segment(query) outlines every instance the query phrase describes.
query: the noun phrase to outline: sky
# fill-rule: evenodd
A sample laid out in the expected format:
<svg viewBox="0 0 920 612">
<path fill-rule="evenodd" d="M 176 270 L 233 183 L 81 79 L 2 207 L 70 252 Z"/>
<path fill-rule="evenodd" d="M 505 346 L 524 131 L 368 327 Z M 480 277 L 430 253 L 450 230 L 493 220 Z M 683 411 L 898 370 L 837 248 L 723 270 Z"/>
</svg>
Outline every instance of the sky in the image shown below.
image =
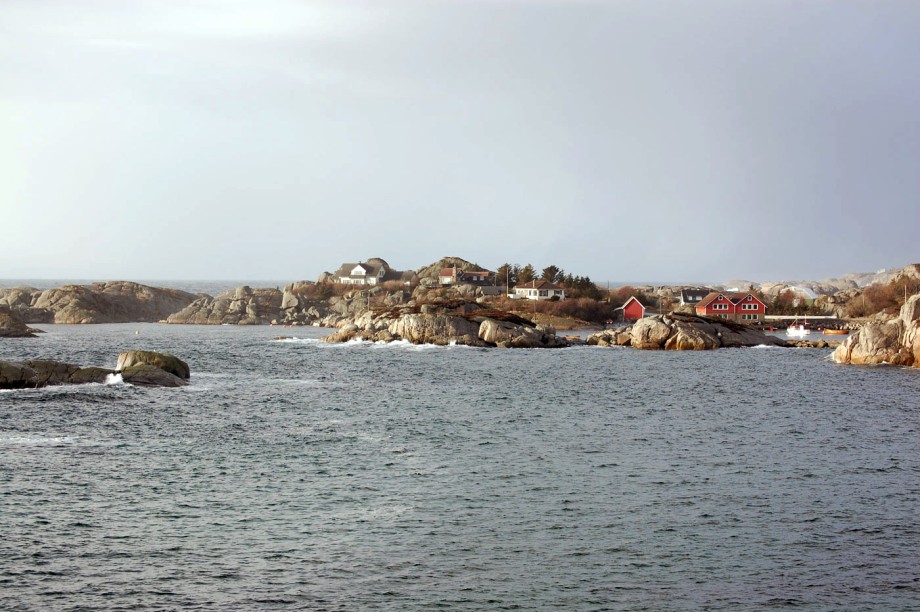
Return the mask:
<svg viewBox="0 0 920 612">
<path fill-rule="evenodd" d="M 270 0 L 3 0 L 0 4 L 0 278 L 163 279 L 312 279 L 345 263 L 381 257 L 396 269 L 419 269 L 445 256 L 463 257 L 493 270 L 504 262 L 552 266 L 597 281 L 714 282 L 728 280 L 818 280 L 920 262 L 920 3 L 915 0 L 396 0 L 352 1 Z"/>
</svg>

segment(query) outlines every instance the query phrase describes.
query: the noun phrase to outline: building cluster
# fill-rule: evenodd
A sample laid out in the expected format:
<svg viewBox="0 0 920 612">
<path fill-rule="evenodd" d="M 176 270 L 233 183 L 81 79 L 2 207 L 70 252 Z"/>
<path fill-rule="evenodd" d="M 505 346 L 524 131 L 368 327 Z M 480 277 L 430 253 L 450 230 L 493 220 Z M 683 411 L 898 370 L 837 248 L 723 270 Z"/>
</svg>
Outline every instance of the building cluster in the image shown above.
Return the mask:
<svg viewBox="0 0 920 612">
<path fill-rule="evenodd" d="M 722 292 L 709 289 L 685 289 L 680 292 L 679 306 L 691 306 L 697 315 L 749 323 L 762 321 L 766 312 L 766 304 L 752 292 Z M 636 296 L 632 296 L 616 311 L 619 319 L 626 321 L 634 321 L 645 317 L 650 311 L 649 305 L 642 303 Z"/>
<path fill-rule="evenodd" d="M 680 294 L 680 306 L 691 305 L 698 315 L 749 323 L 763 320 L 766 310 L 766 304 L 752 292 L 723 292 L 706 289 L 683 289 Z M 325 280 L 342 284 L 361 285 L 376 285 L 389 281 L 400 281 L 408 284 L 415 276 L 414 271 L 399 271 L 391 269 L 385 260 L 376 258 L 363 262 L 342 264 L 334 274 L 324 273 Z M 461 284 L 471 284 L 484 289 L 497 286 L 499 280 L 492 271 L 464 269 L 456 266 L 440 269 L 437 280 L 438 286 L 449 286 Z M 566 299 L 564 287 L 544 280 L 535 280 L 525 283 L 521 283 L 508 290 L 508 295 L 518 299 L 541 300 L 562 300 Z M 621 308 L 616 309 L 619 318 L 626 321 L 633 321 L 645 317 L 649 307 L 632 295 Z"/>
<path fill-rule="evenodd" d="M 373 286 L 389 281 L 400 281 L 408 284 L 415 276 L 415 272 L 393 270 L 383 259 L 375 258 L 365 262 L 351 263 L 344 263 L 333 273 L 325 273 L 320 277 L 321 281 L 352 285 Z M 449 286 L 463 284 L 476 285 L 484 291 L 499 284 L 495 272 L 487 270 L 472 270 L 454 266 L 444 268 L 440 271 L 437 280 L 438 286 Z M 539 300 L 565 300 L 565 288 L 543 280 L 535 280 L 527 283 L 521 283 L 509 290 L 509 296 L 522 299 Z M 505 293 L 503 288 L 498 294 Z"/>
</svg>

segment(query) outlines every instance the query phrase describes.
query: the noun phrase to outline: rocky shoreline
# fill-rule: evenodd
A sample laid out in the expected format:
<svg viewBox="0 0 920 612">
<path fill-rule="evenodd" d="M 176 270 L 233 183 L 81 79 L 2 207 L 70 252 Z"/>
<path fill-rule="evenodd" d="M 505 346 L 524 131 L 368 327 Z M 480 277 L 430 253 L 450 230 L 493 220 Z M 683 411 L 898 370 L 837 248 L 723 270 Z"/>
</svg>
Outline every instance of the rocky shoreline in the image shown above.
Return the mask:
<svg viewBox="0 0 920 612">
<path fill-rule="evenodd" d="M 836 348 L 833 354 L 834 362 L 848 364 L 877 365 L 883 364 L 920 367 L 920 293 L 909 298 L 900 309 L 898 318 L 884 323 L 871 323 L 850 334 L 846 341 Z"/>
<path fill-rule="evenodd" d="M 647 350 L 713 350 L 718 348 L 745 347 L 764 345 L 773 346 L 787 346 L 786 340 L 747 326 L 720 319 L 712 319 L 688 314 L 672 313 L 668 315 L 658 315 L 641 319 L 631 326 L 608 330 L 592 335 L 586 340 L 587 344 L 602 346 L 621 346 Z"/>
<path fill-rule="evenodd" d="M 558 336 L 554 328 L 490 306 L 488 302 L 470 292 L 467 298 L 460 290 L 431 290 L 427 301 L 407 290 L 355 289 L 340 295 L 321 295 L 314 284 L 304 281 L 278 289 L 253 289 L 245 285 L 214 297 L 120 281 L 42 290 L 28 288 L 0 289 L 0 337 L 33 337 L 42 330 L 30 329 L 27 323 L 95 323 L 162 322 L 177 324 L 312 325 L 339 329 L 323 340 L 332 343 L 352 340 L 391 341 L 403 340 L 418 344 L 458 344 L 482 347 L 521 348 L 557 348 L 579 343 L 576 339 Z M 603 331 L 589 337 L 585 343 L 602 346 L 626 346 L 646 350 L 708 350 L 727 347 L 765 345 L 792 347 L 834 348 L 834 360 L 839 363 L 911 365 L 920 367 L 920 293 L 907 300 L 896 319 L 881 323 L 869 323 L 852 332 L 844 342 L 783 339 L 745 325 L 676 312 L 643 318 L 631 326 Z M 76 373 L 80 368 L 66 364 L 67 377 L 99 379 L 99 372 Z M 52 367 L 39 363 L 40 369 Z"/>
<path fill-rule="evenodd" d="M 531 321 L 504 311 L 492 310 L 474 302 L 454 301 L 414 306 L 405 306 L 382 309 L 371 309 L 361 312 L 339 324 L 340 330 L 322 339 L 326 342 L 347 342 L 353 340 L 362 340 L 390 342 L 404 340 L 414 344 L 455 345 L 507 348 L 556 348 L 569 346 L 568 340 L 557 336 L 553 328 L 535 324 Z"/>
</svg>

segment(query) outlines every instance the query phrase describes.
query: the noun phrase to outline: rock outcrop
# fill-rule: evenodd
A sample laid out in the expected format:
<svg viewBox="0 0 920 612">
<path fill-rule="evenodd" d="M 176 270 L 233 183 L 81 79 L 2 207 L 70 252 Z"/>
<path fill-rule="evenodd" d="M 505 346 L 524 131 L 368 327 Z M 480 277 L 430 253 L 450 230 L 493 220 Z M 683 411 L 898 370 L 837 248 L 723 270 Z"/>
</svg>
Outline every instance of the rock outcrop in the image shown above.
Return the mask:
<svg viewBox="0 0 920 612">
<path fill-rule="evenodd" d="M 135 385 L 140 386 L 178 387 L 183 386 L 188 384 L 187 380 L 152 365 L 140 364 L 124 368 L 120 373 L 124 382 Z"/>
<path fill-rule="evenodd" d="M 91 366 L 84 367 L 52 360 L 29 360 L 21 362 L 0 361 L 0 389 L 36 388 L 56 385 L 98 383 L 105 383 L 111 375 L 120 374 L 124 382 L 141 386 L 152 386 L 175 387 L 186 385 L 190 375 L 188 364 L 172 355 L 145 351 L 130 351 L 119 355 L 117 370 Z"/>
<path fill-rule="evenodd" d="M 489 310 L 474 302 L 454 301 L 441 303 L 366 310 L 341 323 L 337 332 L 323 339 L 328 342 L 344 342 L 356 339 L 375 341 L 388 341 L 403 340 L 416 344 L 448 345 L 452 344 L 483 347 L 522 348 L 552 348 L 568 346 L 568 342 L 555 334 L 555 329 L 538 326 L 524 318 L 501 311 Z"/>
<path fill-rule="evenodd" d="M 870 323 L 851 333 L 844 343 L 833 352 L 833 360 L 838 363 L 875 365 L 883 364 L 920 367 L 920 293 L 909 298 L 901 308 L 898 318 L 884 323 Z"/>
<path fill-rule="evenodd" d="M 188 364 L 172 354 L 138 350 L 130 350 L 119 355 L 116 364 L 116 371 L 123 372 L 133 367 L 142 365 L 154 367 L 174 375 L 185 380 L 190 379 L 190 370 Z"/>
<path fill-rule="evenodd" d="M 9 289 L 0 289 L 0 304 L 5 304 L 27 323 L 98 323 L 157 322 L 185 307 L 199 296 L 172 288 L 157 288 L 125 281 L 95 283 L 88 285 L 67 285 L 51 289 L 41 290 L 24 287 Z"/>
<path fill-rule="evenodd" d="M 0 389 L 31 388 L 68 384 L 103 383 L 114 370 L 94 367 L 88 367 L 84 368 L 76 365 L 50 360 L 30 360 L 21 362 L 0 361 Z"/>
<path fill-rule="evenodd" d="M 0 338 L 16 338 L 35 337 L 35 330 L 30 328 L 13 312 L 7 307 L 0 307 Z"/>
<path fill-rule="evenodd" d="M 685 350 L 710 350 L 721 348 L 765 345 L 786 346 L 785 340 L 748 326 L 728 321 L 716 320 L 683 313 L 668 314 L 642 318 L 630 327 L 606 330 L 587 338 L 586 343 L 591 345 L 610 346 L 628 346 L 641 349 Z"/>
<path fill-rule="evenodd" d="M 253 289 L 248 286 L 242 286 L 223 293 L 217 297 L 201 296 L 179 311 L 166 317 L 167 323 L 180 324 L 204 324 L 217 325 L 224 324 L 255 325 L 268 324 L 281 317 L 281 307 L 283 294 L 280 290 L 271 288 Z"/>
</svg>

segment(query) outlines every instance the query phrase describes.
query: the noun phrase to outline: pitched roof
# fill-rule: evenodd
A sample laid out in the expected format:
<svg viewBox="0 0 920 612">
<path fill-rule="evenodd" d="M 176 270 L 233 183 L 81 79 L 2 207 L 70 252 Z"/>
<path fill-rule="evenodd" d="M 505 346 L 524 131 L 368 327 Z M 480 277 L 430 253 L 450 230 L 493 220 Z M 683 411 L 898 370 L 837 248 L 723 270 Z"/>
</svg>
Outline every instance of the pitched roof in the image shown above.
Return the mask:
<svg viewBox="0 0 920 612">
<path fill-rule="evenodd" d="M 648 307 L 644 304 L 635 296 L 630 296 L 630 298 L 626 300 L 626 301 L 621 308 L 625 309 L 631 302 L 635 302 L 641 306 L 644 311 Z"/>
<path fill-rule="evenodd" d="M 707 307 L 710 303 L 714 301 L 720 296 L 728 297 L 722 292 L 714 291 L 709 293 L 704 297 L 696 304 L 696 308 L 703 308 Z"/>
<path fill-rule="evenodd" d="M 529 283 L 520 284 L 515 286 L 515 289 L 521 288 L 524 289 L 553 290 L 563 290 L 564 288 L 544 280 L 534 280 Z"/>
<path fill-rule="evenodd" d="M 764 302 L 755 295 L 750 291 L 745 291 L 732 294 L 729 298 L 736 304 L 741 303 L 748 295 L 762 304 Z"/>
<path fill-rule="evenodd" d="M 710 293 L 710 289 L 682 289 L 680 293 L 681 300 L 685 302 L 702 300 L 705 297 Z"/>
<path fill-rule="evenodd" d="M 381 266 L 361 262 L 363 263 L 343 263 L 335 273 L 334 277 L 348 277 L 352 275 L 352 271 L 357 267 L 361 267 L 365 271 L 366 275 L 376 275 L 378 272 Z"/>
<path fill-rule="evenodd" d="M 706 295 L 700 302 L 696 304 L 696 308 L 705 308 L 720 296 L 724 297 L 731 302 L 736 305 L 745 299 L 749 295 L 762 304 L 764 303 L 755 295 L 749 291 L 734 293 L 718 292 L 714 291 Z"/>
</svg>

